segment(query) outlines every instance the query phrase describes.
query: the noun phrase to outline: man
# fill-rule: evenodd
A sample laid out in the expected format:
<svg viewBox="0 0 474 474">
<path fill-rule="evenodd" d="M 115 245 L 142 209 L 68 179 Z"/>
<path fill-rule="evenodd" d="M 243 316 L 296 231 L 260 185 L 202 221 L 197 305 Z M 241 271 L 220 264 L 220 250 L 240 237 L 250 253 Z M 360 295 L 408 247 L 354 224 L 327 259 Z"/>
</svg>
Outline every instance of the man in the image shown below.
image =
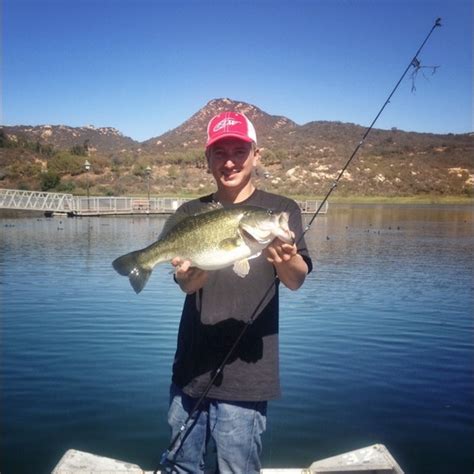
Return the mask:
<svg viewBox="0 0 474 474">
<path fill-rule="evenodd" d="M 218 203 L 225 207 L 252 205 L 290 213 L 289 224 L 298 246 L 275 239 L 259 257 L 250 260 L 250 272 L 244 279 L 236 275 L 231 268 L 208 272 L 192 267 L 178 256 L 171 262 L 176 268 L 175 279 L 186 294 L 179 330 L 177 349 L 174 364 L 168 420 L 172 430 L 172 440 L 178 434 L 188 416 L 249 319 L 253 317 L 241 340 L 173 448 L 165 465 L 166 472 L 187 473 L 203 473 L 207 443 L 212 439 L 215 445 L 219 473 L 258 473 L 260 469 L 261 435 L 265 431 L 267 401 L 280 396 L 278 357 L 278 287 L 280 282 L 292 290 L 299 289 L 313 265 L 301 237 L 302 225 L 299 207 L 290 199 L 256 189 L 251 175 L 259 160 L 259 153 L 254 126 L 245 115 L 233 112 L 224 112 L 210 119 L 207 131 L 206 159 L 217 186 L 215 193 L 186 203 L 176 211 L 191 214 L 199 212 L 211 203 Z"/>
</svg>

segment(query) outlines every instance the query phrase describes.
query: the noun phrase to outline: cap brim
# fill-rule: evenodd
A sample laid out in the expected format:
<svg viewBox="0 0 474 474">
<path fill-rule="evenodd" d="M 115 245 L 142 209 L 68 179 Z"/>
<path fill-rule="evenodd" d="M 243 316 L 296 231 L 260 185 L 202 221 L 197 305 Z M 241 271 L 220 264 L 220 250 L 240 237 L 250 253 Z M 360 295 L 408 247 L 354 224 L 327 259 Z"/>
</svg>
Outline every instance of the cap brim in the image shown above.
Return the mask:
<svg viewBox="0 0 474 474">
<path fill-rule="evenodd" d="M 254 142 L 252 139 L 245 135 L 237 134 L 238 133 L 228 132 L 230 133 L 225 133 L 208 141 L 206 144 L 206 148 L 219 141 L 226 138 L 237 138 L 243 141 L 250 143 Z"/>
</svg>

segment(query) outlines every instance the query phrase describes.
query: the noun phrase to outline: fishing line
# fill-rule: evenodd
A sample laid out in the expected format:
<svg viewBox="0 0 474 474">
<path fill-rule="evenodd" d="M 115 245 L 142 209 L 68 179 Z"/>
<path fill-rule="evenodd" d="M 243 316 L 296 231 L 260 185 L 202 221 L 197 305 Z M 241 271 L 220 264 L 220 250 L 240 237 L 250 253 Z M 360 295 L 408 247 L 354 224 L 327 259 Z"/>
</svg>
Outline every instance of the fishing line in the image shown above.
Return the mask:
<svg viewBox="0 0 474 474">
<path fill-rule="evenodd" d="M 222 374 L 223 369 L 239 344 L 247 329 L 254 321 L 262 305 L 276 284 L 278 277 L 276 276 L 266 291 L 248 320 L 237 337 L 235 341 L 222 361 L 213 373 L 203 393 L 198 399 L 176 435 L 172 439 L 168 447 L 161 457 L 161 464 L 163 464 L 168 460 L 173 461 L 168 457 L 181 437 L 185 438 L 189 430 L 194 425 L 189 423 L 201 406 L 218 377 Z M 411 67 L 415 68 L 415 71 L 419 70 L 421 63 L 417 57 L 433 32 L 436 28 L 441 26 L 441 18 L 437 18 L 434 24 L 414 56 L 408 65 L 386 100 L 369 126 L 365 131 L 360 141 L 357 145 L 326 194 L 300 236 L 295 243 L 296 246 L 300 243 L 306 233 L 310 230 L 311 226 L 330 196 L 337 186 L 344 173 L 362 146 L 373 127 Z M 157 472 L 158 467 L 154 472 Z"/>
<path fill-rule="evenodd" d="M 416 90 L 415 81 L 419 72 L 421 71 L 424 78 L 428 80 L 428 79 L 425 74 L 424 75 L 423 69 L 430 69 L 432 70 L 432 74 L 430 75 L 434 75 L 439 67 L 440 66 L 429 66 L 421 65 L 420 61 L 416 58 L 415 57 L 412 63 L 412 64 L 414 68 L 411 75 L 412 85 L 411 92 L 415 92 Z"/>
</svg>

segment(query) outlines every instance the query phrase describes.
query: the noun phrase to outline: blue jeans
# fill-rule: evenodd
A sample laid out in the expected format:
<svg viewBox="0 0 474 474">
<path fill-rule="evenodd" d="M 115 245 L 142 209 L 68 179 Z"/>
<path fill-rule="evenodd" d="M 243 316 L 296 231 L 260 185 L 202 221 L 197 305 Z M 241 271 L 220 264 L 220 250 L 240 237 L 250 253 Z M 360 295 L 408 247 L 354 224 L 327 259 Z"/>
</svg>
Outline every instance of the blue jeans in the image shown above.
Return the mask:
<svg viewBox="0 0 474 474">
<path fill-rule="evenodd" d="M 205 464 L 204 460 L 209 441 L 213 440 L 215 444 L 218 472 L 222 474 L 256 474 L 260 472 L 260 454 L 262 449 L 261 434 L 265 431 L 267 402 L 232 402 L 206 398 L 186 426 L 163 466 L 166 473 L 204 473 Z M 177 435 L 185 422 L 197 399 L 188 396 L 173 384 L 171 388 L 168 421 L 172 431 L 171 440 Z"/>
</svg>

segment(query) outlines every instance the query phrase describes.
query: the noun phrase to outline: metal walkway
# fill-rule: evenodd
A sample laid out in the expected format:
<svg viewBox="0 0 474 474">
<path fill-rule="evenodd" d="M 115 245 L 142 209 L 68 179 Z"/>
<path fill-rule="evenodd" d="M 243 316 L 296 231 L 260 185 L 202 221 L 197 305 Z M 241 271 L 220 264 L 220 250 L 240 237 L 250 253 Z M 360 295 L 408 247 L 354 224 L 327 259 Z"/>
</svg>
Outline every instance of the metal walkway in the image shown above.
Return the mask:
<svg viewBox="0 0 474 474">
<path fill-rule="evenodd" d="M 0 189 L 0 209 L 39 211 L 49 216 L 55 215 L 80 216 L 131 215 L 141 214 L 145 215 L 154 214 L 173 214 L 179 206 L 188 200 L 187 198 L 167 197 L 160 198 L 154 197 L 149 199 L 141 197 L 93 197 L 74 196 L 71 194 L 43 192 L 8 189 Z M 314 213 L 319 205 L 318 201 L 308 200 L 310 201 L 297 201 L 303 213 Z M 320 213 L 326 213 L 328 206 L 327 201 Z"/>
<path fill-rule="evenodd" d="M 0 208 L 6 209 L 29 210 L 34 210 L 46 212 L 56 212 L 65 213 L 74 212 L 76 203 L 75 205 L 74 197 L 70 194 L 26 191 L 24 190 L 4 189 L 0 189 Z"/>
</svg>

